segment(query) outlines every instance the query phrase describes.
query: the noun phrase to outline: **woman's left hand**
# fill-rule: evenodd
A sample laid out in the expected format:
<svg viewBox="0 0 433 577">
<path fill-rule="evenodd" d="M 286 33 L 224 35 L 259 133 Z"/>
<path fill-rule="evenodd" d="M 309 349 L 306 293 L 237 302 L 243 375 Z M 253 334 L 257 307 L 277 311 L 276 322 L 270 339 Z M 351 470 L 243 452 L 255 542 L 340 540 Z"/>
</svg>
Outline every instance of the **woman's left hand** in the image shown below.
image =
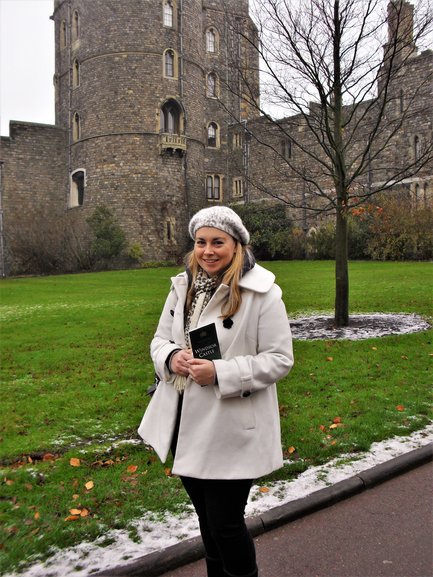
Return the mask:
<svg viewBox="0 0 433 577">
<path fill-rule="evenodd" d="M 198 384 L 202 386 L 206 385 L 210 385 L 215 383 L 216 374 L 215 367 L 213 362 L 209 360 L 192 358 L 188 361 L 189 369 L 189 373 L 193 380 Z"/>
</svg>

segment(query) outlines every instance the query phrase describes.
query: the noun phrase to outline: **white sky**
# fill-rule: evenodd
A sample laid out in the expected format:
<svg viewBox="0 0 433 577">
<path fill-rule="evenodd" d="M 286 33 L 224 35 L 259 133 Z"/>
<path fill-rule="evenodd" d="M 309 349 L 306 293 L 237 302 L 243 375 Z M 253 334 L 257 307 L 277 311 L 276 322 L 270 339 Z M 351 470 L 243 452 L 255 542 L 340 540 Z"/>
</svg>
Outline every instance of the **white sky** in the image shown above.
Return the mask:
<svg viewBox="0 0 433 577">
<path fill-rule="evenodd" d="M 0 0 L 0 99 L 1 135 L 9 136 L 9 121 L 14 120 L 53 124 L 55 123 L 53 78 L 54 74 L 54 23 L 50 18 L 54 10 L 54 0 Z"/>
</svg>

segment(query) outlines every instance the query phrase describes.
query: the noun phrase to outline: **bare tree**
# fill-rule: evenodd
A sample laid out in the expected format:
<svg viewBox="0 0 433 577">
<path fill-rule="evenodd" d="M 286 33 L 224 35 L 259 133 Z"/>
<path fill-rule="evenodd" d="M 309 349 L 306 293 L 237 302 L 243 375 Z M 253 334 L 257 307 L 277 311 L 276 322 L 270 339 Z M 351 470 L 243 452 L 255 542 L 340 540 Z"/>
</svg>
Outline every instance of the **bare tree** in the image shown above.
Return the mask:
<svg viewBox="0 0 433 577">
<path fill-rule="evenodd" d="M 432 8 L 429 0 L 418 2 L 416 9 L 404 0 L 393 0 L 387 4 L 381 0 L 254 0 L 258 34 L 247 33 L 241 28 L 237 29 L 244 47 L 257 55 L 250 62 L 260 62 L 263 105 L 258 98 L 255 69 L 237 69 L 236 81 L 229 84 L 228 89 L 238 94 L 261 115 L 260 121 L 247 121 L 247 135 L 279 158 L 279 178 L 291 182 L 291 188 L 304 187 L 299 194 L 287 193 L 251 170 L 247 176 L 252 186 L 294 208 L 334 215 L 336 225 L 335 270 L 336 274 L 335 321 L 337 326 L 349 325 L 348 231 L 347 220 L 351 210 L 380 192 L 395 190 L 415 175 L 433 175 L 433 125 L 432 118 L 433 74 L 431 49 L 422 52 L 432 32 Z M 430 65 L 423 68 L 424 72 L 407 76 L 409 68 L 416 59 L 429 58 Z M 281 138 L 285 138 L 296 150 L 296 155 L 285 154 L 280 147 Z M 285 117 L 278 120 L 269 113 L 270 105 L 285 111 Z"/>
</svg>

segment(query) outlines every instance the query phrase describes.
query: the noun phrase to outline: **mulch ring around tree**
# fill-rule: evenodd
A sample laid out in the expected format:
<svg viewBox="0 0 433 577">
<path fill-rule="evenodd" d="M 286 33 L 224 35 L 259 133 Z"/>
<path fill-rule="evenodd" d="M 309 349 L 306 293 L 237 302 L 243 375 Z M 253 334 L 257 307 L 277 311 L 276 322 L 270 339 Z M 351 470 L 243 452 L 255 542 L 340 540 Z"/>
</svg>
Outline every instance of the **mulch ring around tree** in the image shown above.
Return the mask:
<svg viewBox="0 0 433 577">
<path fill-rule="evenodd" d="M 350 316 L 348 327 L 336 327 L 332 316 L 321 315 L 290 319 L 292 333 L 294 340 L 340 339 L 353 340 L 375 338 L 390 335 L 401 335 L 428 330 L 432 327 L 424 318 L 415 314 L 396 314 L 375 313 L 371 314 L 355 314 Z"/>
</svg>

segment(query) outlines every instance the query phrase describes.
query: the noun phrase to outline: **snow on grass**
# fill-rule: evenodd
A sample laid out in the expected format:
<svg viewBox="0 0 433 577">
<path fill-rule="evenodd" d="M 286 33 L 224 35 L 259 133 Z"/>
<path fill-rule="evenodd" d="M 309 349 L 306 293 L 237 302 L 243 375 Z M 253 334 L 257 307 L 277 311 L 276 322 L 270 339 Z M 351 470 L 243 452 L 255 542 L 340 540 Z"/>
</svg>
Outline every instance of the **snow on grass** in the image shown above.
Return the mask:
<svg viewBox="0 0 433 577">
<path fill-rule="evenodd" d="M 90 574 L 130 562 L 151 552 L 158 551 L 199 534 L 198 523 L 192 507 L 188 507 L 180 516 L 161 515 L 159 519 L 153 514 L 144 514 L 142 518 L 136 521 L 132 531 L 118 530 L 108 531 L 106 535 L 91 543 L 86 542 L 64 550 L 55 550 L 49 560 L 44 563 L 36 563 L 21 573 L 11 573 L 3 577 L 86 577 Z M 247 516 L 257 516 L 275 507 L 306 496 L 316 491 L 353 476 L 363 471 L 425 445 L 433 441 L 433 423 L 422 430 L 415 432 L 409 436 L 397 437 L 373 444 L 369 453 L 340 456 L 325 465 L 310 468 L 293 480 L 273 483 L 267 493 L 262 493 L 255 484 L 252 489 L 246 512 Z"/>
</svg>

